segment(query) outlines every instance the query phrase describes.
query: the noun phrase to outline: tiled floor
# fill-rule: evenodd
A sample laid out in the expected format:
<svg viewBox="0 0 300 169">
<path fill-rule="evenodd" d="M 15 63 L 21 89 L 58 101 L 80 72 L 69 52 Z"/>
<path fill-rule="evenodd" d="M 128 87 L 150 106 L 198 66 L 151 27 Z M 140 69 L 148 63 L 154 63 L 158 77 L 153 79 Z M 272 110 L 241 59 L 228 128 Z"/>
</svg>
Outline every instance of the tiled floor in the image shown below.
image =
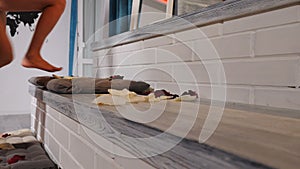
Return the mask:
<svg viewBox="0 0 300 169">
<path fill-rule="evenodd" d="M 1 115 L 0 118 L 0 133 L 8 131 L 17 130 L 17 129 L 30 128 L 30 114 L 25 114 L 23 115 Z"/>
</svg>

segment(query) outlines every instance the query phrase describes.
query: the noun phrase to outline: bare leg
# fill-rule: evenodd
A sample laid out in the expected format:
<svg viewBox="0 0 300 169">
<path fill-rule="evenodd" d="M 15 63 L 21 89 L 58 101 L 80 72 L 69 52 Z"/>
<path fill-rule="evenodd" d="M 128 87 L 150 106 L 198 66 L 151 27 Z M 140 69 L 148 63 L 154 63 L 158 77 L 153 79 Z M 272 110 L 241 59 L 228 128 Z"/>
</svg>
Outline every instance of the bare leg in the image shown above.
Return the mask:
<svg viewBox="0 0 300 169">
<path fill-rule="evenodd" d="M 6 16 L 5 12 L 1 11 L 0 12 L 0 68 L 4 66 L 9 64 L 13 59 L 13 55 L 12 48 L 6 33 Z"/>
<path fill-rule="evenodd" d="M 33 36 L 31 43 L 27 52 L 22 62 L 22 66 L 29 68 L 35 68 L 51 72 L 59 71 L 63 68 L 56 67 L 50 64 L 41 57 L 40 52 L 43 43 L 48 34 L 49 34 L 56 24 L 63 12 L 65 7 L 65 0 L 2 0 L 2 4 L 4 9 L 8 11 L 16 12 L 21 11 L 42 11 L 42 14 L 37 25 L 36 30 Z"/>
</svg>

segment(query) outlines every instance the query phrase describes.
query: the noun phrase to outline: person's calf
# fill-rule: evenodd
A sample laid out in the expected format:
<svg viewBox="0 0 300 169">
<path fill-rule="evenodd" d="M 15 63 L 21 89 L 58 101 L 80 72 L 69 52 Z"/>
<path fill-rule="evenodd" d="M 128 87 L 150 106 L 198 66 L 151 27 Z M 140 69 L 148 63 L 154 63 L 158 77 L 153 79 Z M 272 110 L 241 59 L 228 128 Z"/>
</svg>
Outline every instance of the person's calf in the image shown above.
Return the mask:
<svg viewBox="0 0 300 169">
<path fill-rule="evenodd" d="M 4 6 L 2 1 L 0 1 L 0 12 L 4 12 Z"/>
<path fill-rule="evenodd" d="M 59 5 L 63 10 L 65 8 L 66 4 L 66 0 L 55 0 L 57 5 Z"/>
<path fill-rule="evenodd" d="M 57 8 L 57 12 L 63 12 L 66 6 L 66 0 L 53 0 L 52 2 L 51 0 L 49 6 L 55 6 Z"/>
</svg>

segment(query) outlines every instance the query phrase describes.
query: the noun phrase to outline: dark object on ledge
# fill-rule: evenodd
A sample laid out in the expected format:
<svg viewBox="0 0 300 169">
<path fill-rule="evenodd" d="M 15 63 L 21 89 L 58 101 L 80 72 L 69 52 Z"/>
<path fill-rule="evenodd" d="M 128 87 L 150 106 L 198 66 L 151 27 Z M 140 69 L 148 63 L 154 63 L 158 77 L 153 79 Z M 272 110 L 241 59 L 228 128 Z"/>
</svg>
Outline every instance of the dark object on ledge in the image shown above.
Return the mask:
<svg viewBox="0 0 300 169">
<path fill-rule="evenodd" d="M 188 96 L 196 96 L 196 98 L 199 98 L 198 94 L 194 91 L 190 90 L 186 91 L 180 96 L 190 95 Z"/>
<path fill-rule="evenodd" d="M 124 76 L 116 75 L 111 76 L 109 77 L 111 80 L 116 79 L 124 79 Z"/>
<path fill-rule="evenodd" d="M 65 94 L 106 94 L 108 93 L 108 89 L 114 89 L 118 90 L 127 89 L 141 95 L 145 95 L 149 94 L 149 89 L 150 85 L 144 82 L 138 81 L 139 82 L 136 81 L 124 80 L 120 78 L 106 78 L 102 79 L 98 78 L 87 78 L 81 77 L 83 78 L 63 79 L 56 79 L 52 77 L 46 76 L 42 76 L 44 77 L 34 77 L 30 79 L 29 78 L 29 82 L 41 88 L 50 90 L 51 91 L 56 93 Z"/>
<path fill-rule="evenodd" d="M 172 94 L 169 92 L 163 89 L 164 90 L 156 90 L 154 93 L 155 97 L 157 98 L 161 96 L 172 96 L 171 100 L 172 99 L 173 99 L 177 97 L 180 97 L 176 94 Z"/>
<path fill-rule="evenodd" d="M 33 77 L 28 80 L 30 83 L 40 88 L 45 89 L 46 89 L 47 83 L 51 80 L 55 79 L 54 77 L 46 76 L 42 76 L 38 77 Z"/>
<path fill-rule="evenodd" d="M 22 144 L 16 144 L 13 146 L 17 149 L 11 150 L 0 150 L 0 169 L 57 169 L 57 167 L 50 159 L 43 148 L 42 147 L 40 143 L 24 143 Z"/>
</svg>

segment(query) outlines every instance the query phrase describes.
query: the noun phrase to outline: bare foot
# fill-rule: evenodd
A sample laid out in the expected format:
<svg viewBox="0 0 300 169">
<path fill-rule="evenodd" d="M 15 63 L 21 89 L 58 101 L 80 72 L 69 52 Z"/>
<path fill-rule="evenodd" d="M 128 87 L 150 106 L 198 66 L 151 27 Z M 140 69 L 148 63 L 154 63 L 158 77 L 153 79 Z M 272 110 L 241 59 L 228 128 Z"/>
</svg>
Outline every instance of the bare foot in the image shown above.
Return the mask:
<svg viewBox="0 0 300 169">
<path fill-rule="evenodd" d="M 21 64 L 22 64 L 23 67 L 30 68 L 35 68 L 49 72 L 54 72 L 62 70 L 62 68 L 60 67 L 56 67 L 50 64 L 46 61 L 40 57 L 37 57 L 33 59 L 29 59 L 28 57 L 24 57 Z"/>
</svg>

